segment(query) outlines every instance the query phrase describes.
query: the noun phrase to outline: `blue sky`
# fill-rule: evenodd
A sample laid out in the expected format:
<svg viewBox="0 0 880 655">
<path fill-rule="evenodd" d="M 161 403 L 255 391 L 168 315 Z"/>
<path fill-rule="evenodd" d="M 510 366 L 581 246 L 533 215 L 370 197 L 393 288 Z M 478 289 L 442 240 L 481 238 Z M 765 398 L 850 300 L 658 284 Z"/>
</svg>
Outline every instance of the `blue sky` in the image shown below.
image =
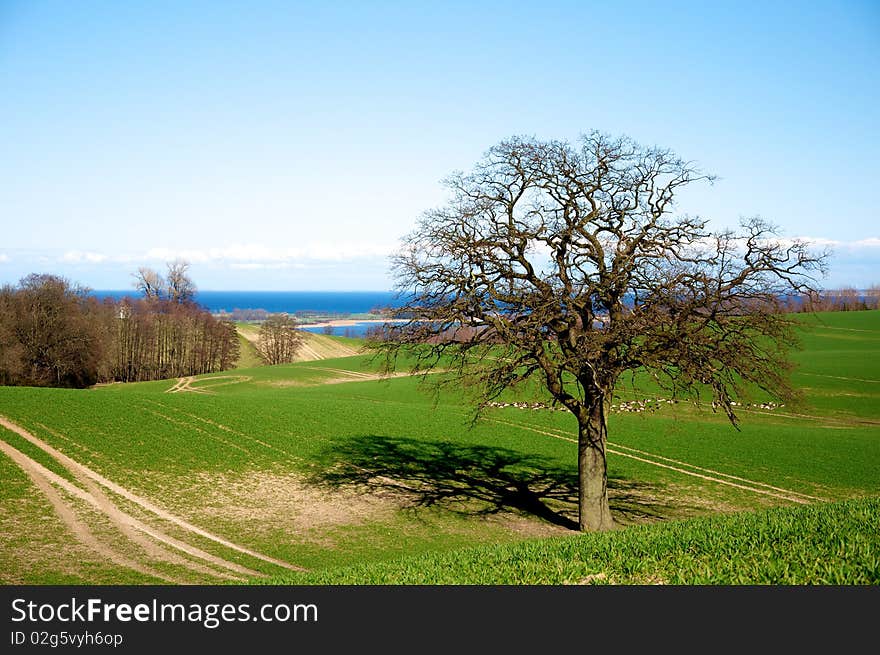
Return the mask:
<svg viewBox="0 0 880 655">
<path fill-rule="evenodd" d="M 686 191 L 679 209 L 709 218 L 715 227 L 734 225 L 741 216 L 761 215 L 780 226 L 784 235 L 831 243 L 835 253 L 827 286 L 880 284 L 880 222 L 874 196 L 880 173 L 880 4 L 873 2 L 592 3 L 588 2 L 56 2 L 0 0 L 0 283 L 12 283 L 29 272 L 55 272 L 97 289 L 128 288 L 137 265 L 162 267 L 177 255 L 189 259 L 196 283 L 203 289 L 377 290 L 391 288 L 386 257 L 422 211 L 442 203 L 445 193 L 439 181 L 453 170 L 468 169 L 490 146 L 511 135 L 569 139 L 594 129 L 673 149 L 720 178 L 715 185 Z"/>
</svg>

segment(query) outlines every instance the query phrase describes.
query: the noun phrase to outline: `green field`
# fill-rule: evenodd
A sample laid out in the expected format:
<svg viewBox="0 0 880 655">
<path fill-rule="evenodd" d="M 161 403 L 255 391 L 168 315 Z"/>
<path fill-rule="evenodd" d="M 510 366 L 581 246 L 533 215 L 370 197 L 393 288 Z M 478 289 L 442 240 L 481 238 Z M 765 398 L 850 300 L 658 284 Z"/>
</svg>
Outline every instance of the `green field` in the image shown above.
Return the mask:
<svg viewBox="0 0 880 655">
<path fill-rule="evenodd" d="M 578 535 L 570 529 L 576 510 L 575 420 L 563 411 L 493 407 L 473 426 L 471 408 L 460 394 L 447 390 L 435 398 L 413 377 L 378 378 L 377 365 L 364 355 L 240 369 L 201 377 L 75 390 L 0 387 L 0 446 L 0 581 L 8 583 L 209 583 L 253 581 L 303 583 L 566 583 L 584 581 L 629 583 L 877 583 L 880 525 L 876 498 L 880 493 L 880 311 L 808 315 L 793 380 L 803 396 L 779 408 L 742 407 L 739 432 L 720 414 L 688 402 L 650 404 L 656 411 L 619 411 L 621 401 L 655 400 L 663 394 L 643 383 L 623 390 L 609 421 L 609 468 L 612 511 L 622 530 L 600 535 Z"/>
</svg>

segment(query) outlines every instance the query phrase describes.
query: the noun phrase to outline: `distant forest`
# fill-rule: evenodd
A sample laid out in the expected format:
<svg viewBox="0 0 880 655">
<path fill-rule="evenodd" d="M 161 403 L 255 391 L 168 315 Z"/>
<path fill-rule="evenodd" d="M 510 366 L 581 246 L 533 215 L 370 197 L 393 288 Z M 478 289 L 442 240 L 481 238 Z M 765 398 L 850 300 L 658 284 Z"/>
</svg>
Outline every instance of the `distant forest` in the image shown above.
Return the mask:
<svg viewBox="0 0 880 655">
<path fill-rule="evenodd" d="M 865 290 L 859 290 L 853 287 L 825 290 L 819 293 L 791 298 L 786 302 L 781 304 L 784 311 L 795 312 L 842 311 L 880 310 L 880 285 L 873 285 Z"/>
<path fill-rule="evenodd" d="M 233 323 L 212 314 L 192 301 L 196 287 L 188 276 L 186 261 L 170 263 L 165 277 L 150 269 L 142 268 L 135 274 L 138 297 L 100 300 L 90 295 L 88 289 L 55 275 L 31 274 L 17 284 L 0 287 L 0 385 L 58 386 L 83 388 L 97 383 L 145 381 L 216 372 L 232 368 L 238 360 L 240 343 Z M 793 297 L 780 304 L 779 309 L 790 312 L 848 311 L 880 308 L 880 287 L 873 286 L 867 290 L 845 289 L 829 290 L 812 297 Z"/>
<path fill-rule="evenodd" d="M 239 355 L 239 340 L 233 324 L 215 317 L 192 301 L 195 287 L 186 275 L 186 263 L 174 262 L 166 279 L 149 269 L 140 269 L 136 277 L 141 297 L 99 300 L 89 295 L 89 290 L 58 276 L 34 273 L 13 286 L 0 287 L 0 385 L 86 387 L 101 382 L 153 380 L 215 372 L 234 367 Z"/>
</svg>

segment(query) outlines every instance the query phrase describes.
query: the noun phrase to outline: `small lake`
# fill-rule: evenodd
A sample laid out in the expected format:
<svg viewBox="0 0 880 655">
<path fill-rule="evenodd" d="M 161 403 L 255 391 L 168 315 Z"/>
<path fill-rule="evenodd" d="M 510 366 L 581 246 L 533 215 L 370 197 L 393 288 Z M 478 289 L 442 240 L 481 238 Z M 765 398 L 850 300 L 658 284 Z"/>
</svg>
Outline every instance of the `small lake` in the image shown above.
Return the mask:
<svg viewBox="0 0 880 655">
<path fill-rule="evenodd" d="M 382 323 L 372 322 L 357 322 L 351 325 L 338 325 L 329 327 L 320 327 L 302 326 L 298 329 L 318 334 L 328 334 L 332 336 L 339 336 L 351 338 L 364 338 L 368 330 L 371 328 L 381 327 Z"/>
</svg>

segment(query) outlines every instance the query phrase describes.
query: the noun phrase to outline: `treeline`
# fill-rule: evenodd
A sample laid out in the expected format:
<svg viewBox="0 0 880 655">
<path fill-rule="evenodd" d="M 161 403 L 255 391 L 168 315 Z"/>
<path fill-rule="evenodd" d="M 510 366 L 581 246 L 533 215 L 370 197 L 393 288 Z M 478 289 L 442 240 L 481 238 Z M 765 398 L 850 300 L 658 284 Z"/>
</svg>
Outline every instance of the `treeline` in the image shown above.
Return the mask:
<svg viewBox="0 0 880 655">
<path fill-rule="evenodd" d="M 234 324 L 216 319 L 208 312 L 191 303 L 176 303 L 167 299 L 146 298 L 134 301 L 123 300 L 116 304 L 115 329 L 112 350 L 112 362 L 108 379 L 122 382 L 153 380 L 215 372 L 233 367 L 239 356 L 240 345 Z"/>
<path fill-rule="evenodd" d="M 807 295 L 798 296 L 787 299 L 782 306 L 789 312 L 849 311 L 875 310 L 880 308 L 880 285 L 873 285 L 865 290 L 859 290 L 853 287 L 825 290 Z"/>
<path fill-rule="evenodd" d="M 239 341 L 233 324 L 217 319 L 192 301 L 192 284 L 188 293 L 180 294 L 177 284 L 169 295 L 158 288 L 140 298 L 108 299 L 100 300 L 90 295 L 87 289 L 58 276 L 33 274 L 23 279 L 17 285 L 0 287 L 0 385 L 84 387 L 100 382 L 150 380 L 214 372 L 231 368 L 239 357 Z"/>
</svg>

